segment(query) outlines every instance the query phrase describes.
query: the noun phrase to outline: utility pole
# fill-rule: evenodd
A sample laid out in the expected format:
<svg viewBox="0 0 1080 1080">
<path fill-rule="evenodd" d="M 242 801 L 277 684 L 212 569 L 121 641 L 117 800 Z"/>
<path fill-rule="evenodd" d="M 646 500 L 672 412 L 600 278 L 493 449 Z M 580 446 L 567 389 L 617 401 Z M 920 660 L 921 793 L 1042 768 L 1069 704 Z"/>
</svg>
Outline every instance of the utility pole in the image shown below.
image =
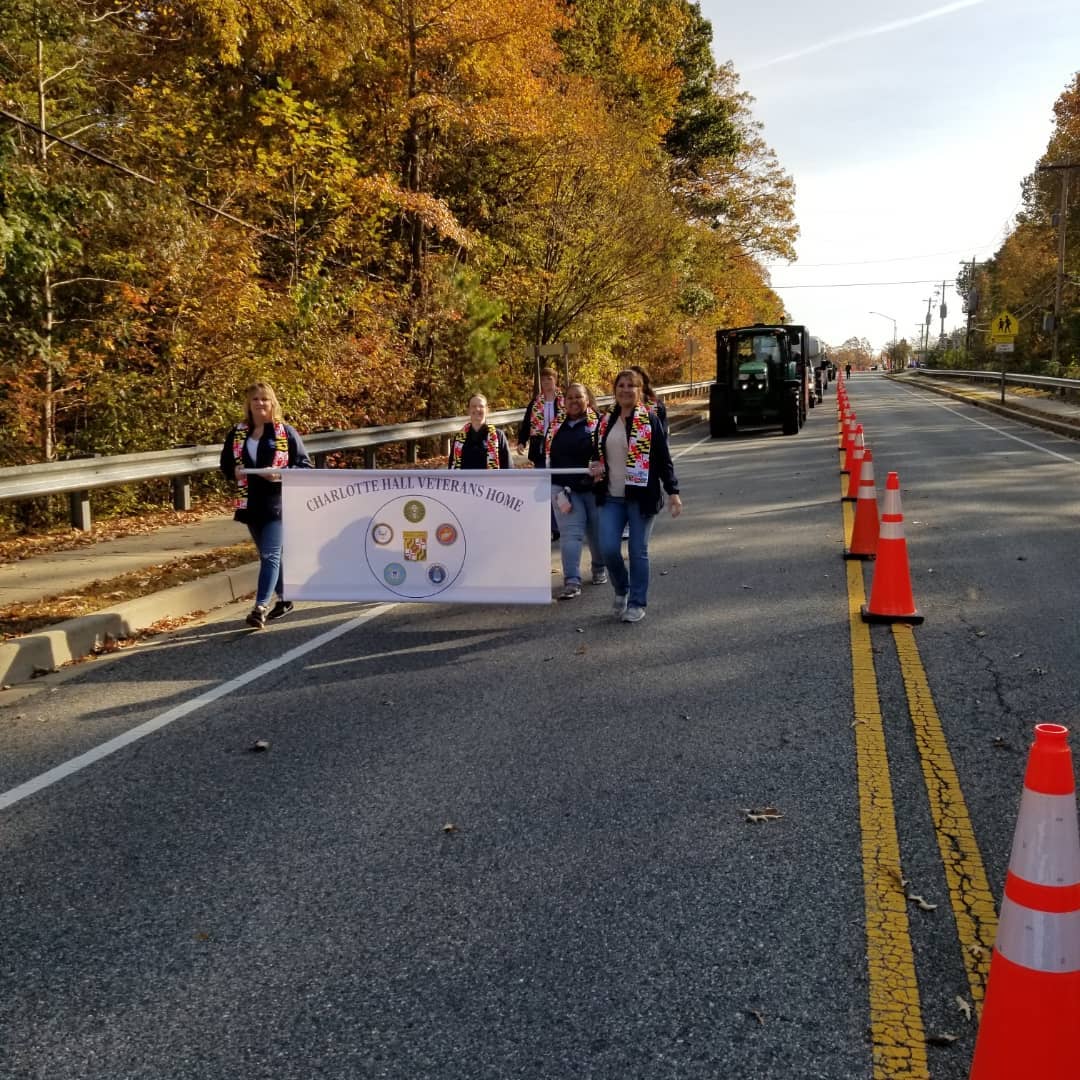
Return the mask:
<svg viewBox="0 0 1080 1080">
<path fill-rule="evenodd" d="M 1060 202 L 1058 216 L 1058 262 L 1056 274 L 1052 338 L 1052 363 L 1056 365 L 1059 357 L 1059 345 L 1066 246 L 1069 174 L 1071 170 L 1080 167 L 1077 163 L 1060 163 L 1056 164 L 1038 166 L 1037 171 L 1061 171 L 1061 181 Z"/>
<path fill-rule="evenodd" d="M 973 254 L 968 285 L 966 302 L 967 312 L 967 319 L 965 341 L 965 363 L 969 362 L 971 350 L 971 342 L 974 318 L 978 308 L 979 296 L 975 278 L 976 268 L 976 259 Z"/>
<path fill-rule="evenodd" d="M 940 326 L 939 345 L 944 352 L 945 344 L 945 320 L 947 313 L 947 307 L 945 299 L 946 281 L 943 280 L 941 288 L 941 302 L 939 310 L 940 318 Z"/>
</svg>

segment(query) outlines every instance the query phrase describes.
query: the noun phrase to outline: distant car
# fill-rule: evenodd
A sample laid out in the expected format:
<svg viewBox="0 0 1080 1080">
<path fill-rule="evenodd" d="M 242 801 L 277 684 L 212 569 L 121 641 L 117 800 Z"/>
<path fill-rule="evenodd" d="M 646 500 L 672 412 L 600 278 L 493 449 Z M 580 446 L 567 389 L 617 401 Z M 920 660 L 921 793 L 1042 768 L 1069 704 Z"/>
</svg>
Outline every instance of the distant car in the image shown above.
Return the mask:
<svg viewBox="0 0 1080 1080">
<path fill-rule="evenodd" d="M 879 370 L 879 366 L 878 364 L 874 364 L 871 368 L 872 371 L 877 371 Z"/>
</svg>

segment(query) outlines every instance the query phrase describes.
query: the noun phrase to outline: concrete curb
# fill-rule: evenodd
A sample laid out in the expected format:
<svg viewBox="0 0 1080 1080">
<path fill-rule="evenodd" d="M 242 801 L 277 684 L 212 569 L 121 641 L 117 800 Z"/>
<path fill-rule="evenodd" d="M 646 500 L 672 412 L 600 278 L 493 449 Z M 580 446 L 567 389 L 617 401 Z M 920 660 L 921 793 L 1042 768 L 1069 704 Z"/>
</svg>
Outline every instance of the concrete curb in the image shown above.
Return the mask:
<svg viewBox="0 0 1080 1080">
<path fill-rule="evenodd" d="M 186 617 L 195 612 L 217 608 L 254 592 L 257 583 L 258 563 L 254 562 L 58 624 L 50 629 L 18 638 L 0 645 L 0 683 L 10 685 L 25 682 L 44 672 L 49 672 L 89 654 L 109 640 L 123 639 L 164 619 Z"/>
</svg>

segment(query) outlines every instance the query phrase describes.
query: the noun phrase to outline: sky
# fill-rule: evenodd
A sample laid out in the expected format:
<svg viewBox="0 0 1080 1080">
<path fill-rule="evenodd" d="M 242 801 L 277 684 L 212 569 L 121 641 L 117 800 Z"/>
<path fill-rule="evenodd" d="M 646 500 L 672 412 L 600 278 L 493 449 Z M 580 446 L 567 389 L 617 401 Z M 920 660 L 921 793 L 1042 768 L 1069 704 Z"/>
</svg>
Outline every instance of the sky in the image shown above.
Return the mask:
<svg viewBox="0 0 1080 1080">
<path fill-rule="evenodd" d="M 992 256 L 1008 233 L 1021 206 L 1021 183 L 1043 156 L 1053 127 L 1053 105 L 1080 68 L 1080 0 L 874 0 L 759 0 L 751 4 L 698 0 L 713 29 L 713 51 L 718 63 L 732 62 L 768 143 L 796 184 L 797 262 L 770 265 L 771 281 L 793 319 L 833 346 L 853 337 L 866 338 L 877 351 L 896 337 L 917 341 L 930 303 L 933 339 L 940 333 L 940 288 L 945 281 L 946 332 L 967 322 L 954 284 L 961 263 Z"/>
</svg>

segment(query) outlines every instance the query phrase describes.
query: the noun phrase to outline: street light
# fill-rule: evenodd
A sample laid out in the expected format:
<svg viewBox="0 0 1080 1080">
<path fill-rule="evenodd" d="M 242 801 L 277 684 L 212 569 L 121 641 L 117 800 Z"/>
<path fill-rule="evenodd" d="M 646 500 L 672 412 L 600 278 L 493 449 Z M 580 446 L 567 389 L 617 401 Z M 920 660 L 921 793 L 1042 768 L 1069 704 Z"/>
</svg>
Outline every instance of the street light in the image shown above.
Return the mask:
<svg viewBox="0 0 1080 1080">
<path fill-rule="evenodd" d="M 892 353 L 890 357 L 890 362 L 895 362 L 895 358 L 897 341 L 897 320 L 891 316 L 877 311 L 870 311 L 869 314 L 876 315 L 887 319 L 892 322 L 893 326 Z"/>
</svg>

